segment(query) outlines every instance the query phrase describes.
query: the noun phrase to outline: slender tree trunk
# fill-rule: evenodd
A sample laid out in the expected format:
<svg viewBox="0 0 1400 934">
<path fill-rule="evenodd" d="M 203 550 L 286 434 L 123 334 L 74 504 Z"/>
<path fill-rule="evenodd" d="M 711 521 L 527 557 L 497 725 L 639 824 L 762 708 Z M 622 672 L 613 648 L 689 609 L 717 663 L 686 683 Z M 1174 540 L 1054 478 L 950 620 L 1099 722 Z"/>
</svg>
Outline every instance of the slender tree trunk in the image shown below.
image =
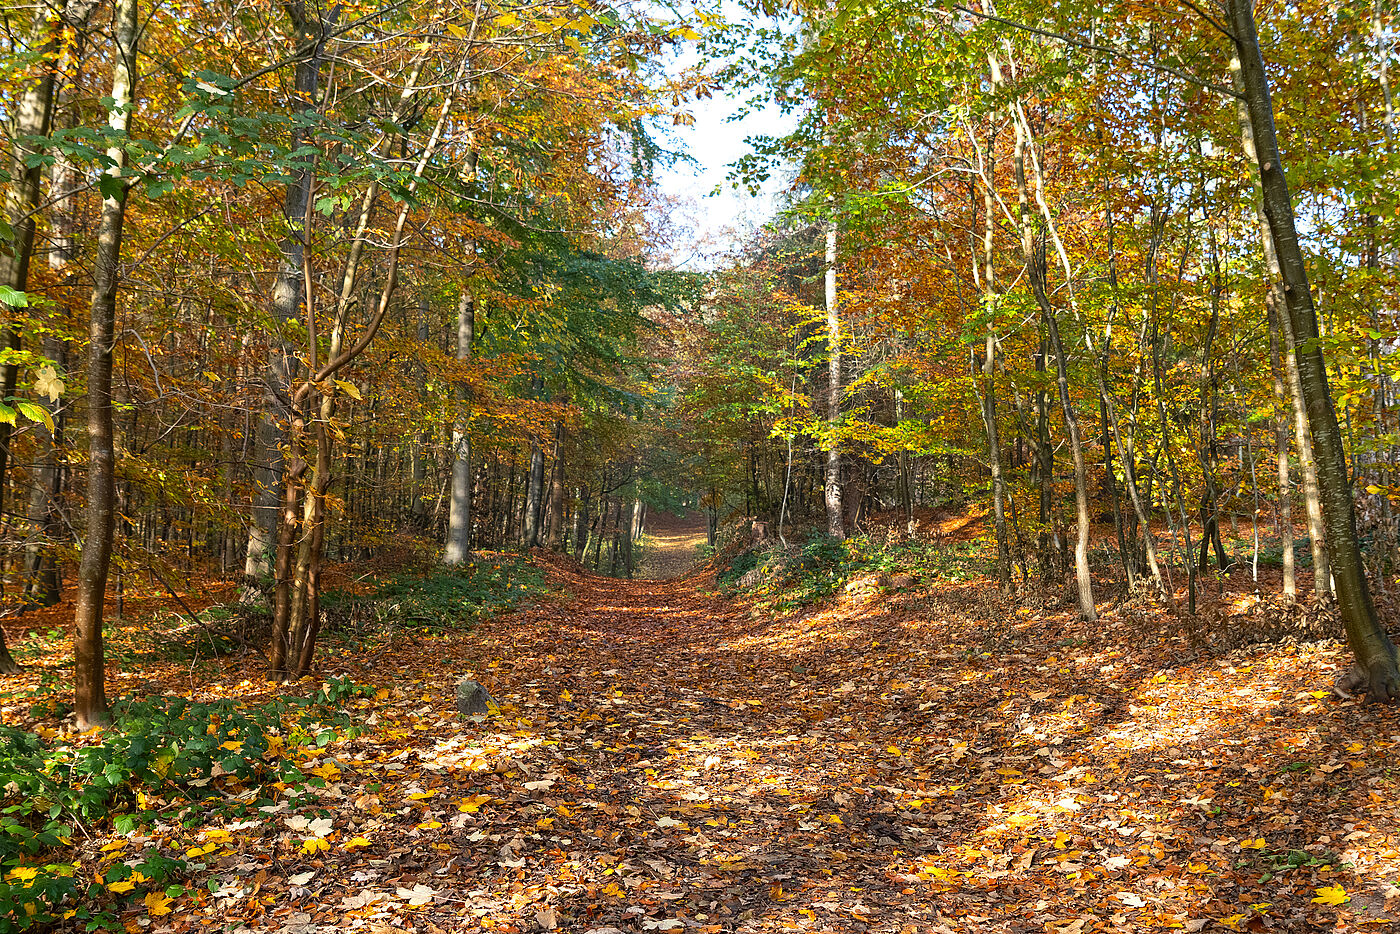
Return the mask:
<svg viewBox="0 0 1400 934">
<path fill-rule="evenodd" d="M 470 555 L 471 537 L 471 443 L 468 427 L 468 391 L 463 383 L 458 389 L 457 400 L 461 409 L 452 429 L 453 455 L 448 529 L 443 560 L 446 565 L 453 566 L 465 562 Z M 475 333 L 475 309 L 473 295 L 464 284 L 458 305 L 456 358 L 460 361 L 469 361 L 472 356 Z"/>
<path fill-rule="evenodd" d="M 828 368 L 827 417 L 830 436 L 827 443 L 824 484 L 828 535 L 841 540 L 846 537 L 844 522 L 841 479 L 841 447 L 838 439 L 841 418 L 842 378 L 841 331 L 838 301 L 837 278 L 837 227 L 834 217 L 826 224 L 825 263 L 825 300 L 829 353 Z"/>
<path fill-rule="evenodd" d="M 1015 169 L 1019 200 L 1022 248 L 1036 300 L 1047 328 L 1050 347 L 1055 356 L 1058 393 L 1067 434 L 1075 478 L 1077 536 L 1074 555 L 1077 597 L 1081 616 L 1089 621 L 1096 618 L 1088 556 L 1091 519 L 1087 483 L 1087 471 L 1077 416 L 1069 392 L 1066 353 L 1060 336 L 1057 318 L 1045 288 L 1045 262 L 1043 241 L 1038 248 L 1032 225 L 1026 174 L 1026 155 L 1031 144 L 1024 117 L 1017 102 L 1012 107 L 1012 118 L 1016 131 Z"/>
<path fill-rule="evenodd" d="M 1271 282 L 1266 295 L 1266 312 L 1269 318 L 1270 355 L 1275 414 L 1275 453 L 1278 482 L 1278 515 L 1280 542 L 1282 553 L 1282 592 L 1289 597 L 1296 596 L 1294 538 L 1288 445 L 1287 414 L 1288 406 L 1280 359 L 1280 345 L 1277 316 L 1282 312 L 1274 298 L 1275 290 Z"/>
<path fill-rule="evenodd" d="M 275 680 L 285 676 L 289 657 L 288 639 L 292 600 L 292 575 L 298 504 L 300 500 L 300 481 L 308 467 L 302 455 L 304 419 L 294 414 L 291 420 L 291 429 L 288 434 L 288 448 L 292 456 L 282 475 L 281 513 L 276 532 L 274 567 L 274 589 L 272 603 L 272 630 L 269 649 L 269 677 Z"/>
<path fill-rule="evenodd" d="M 539 444 L 532 442 L 530 467 L 527 478 L 527 492 L 525 504 L 524 529 L 524 547 L 529 548 L 537 547 L 539 543 L 544 493 L 544 462 L 543 451 Z"/>
<path fill-rule="evenodd" d="M 407 512 L 410 526 L 417 530 L 425 528 L 428 521 L 427 496 L 430 491 L 428 487 L 428 453 L 431 435 L 428 429 L 428 421 L 425 417 L 410 449 L 410 480 L 407 490 L 409 500 Z M 430 316 L 431 306 L 427 296 L 423 295 L 418 299 L 417 340 L 420 345 L 426 345 L 431 336 Z M 420 405 L 427 402 L 424 372 L 420 367 L 417 387 Z"/>
<path fill-rule="evenodd" d="M 297 366 L 295 351 L 287 335 L 287 326 L 296 320 L 304 289 L 304 226 L 313 180 L 313 170 L 308 167 L 300 169 L 283 194 L 283 215 L 289 229 L 279 243 L 279 262 L 269 302 L 272 331 L 264 379 L 263 403 L 256 434 L 254 476 L 254 501 L 245 558 L 245 599 L 253 599 L 273 569 L 279 507 L 283 494 L 283 450 L 287 445 L 288 397 Z M 295 65 L 292 109 L 295 117 L 316 108 L 327 25 L 316 15 L 310 15 L 303 0 L 284 3 L 297 43 L 312 43 L 312 52 Z M 305 129 L 293 129 L 291 148 L 300 147 L 306 140 Z"/>
<path fill-rule="evenodd" d="M 551 474 L 551 487 L 549 500 L 547 545 L 550 550 L 557 552 L 563 550 L 565 527 L 565 477 L 563 460 L 565 429 L 563 423 L 559 422 L 556 426 L 556 433 L 553 452 L 553 464 Z"/>
<path fill-rule="evenodd" d="M 52 118 L 55 87 L 55 58 L 61 42 L 62 20 L 50 21 L 48 6 L 36 4 L 24 50 L 34 55 L 33 73 L 20 84 L 10 116 L 11 146 L 6 167 L 10 182 L 4 197 L 3 218 L 11 232 L 11 239 L 0 248 L 0 289 L 21 294 L 27 290 L 43 170 L 42 163 L 30 157 L 42 154 L 30 147 L 29 139 L 48 135 Z M 21 306 L 11 307 L 10 301 L 19 302 L 23 299 L 0 293 L 0 313 L 5 317 L 0 329 L 0 348 L 12 351 L 20 349 L 20 336 L 11 319 Z M 12 424 L 0 421 L 0 516 L 4 511 L 9 465 Z M 17 385 L 18 367 L 12 360 L 0 365 L 0 401 L 13 397 Z M 0 634 L 0 664 L 8 657 Z"/>
<path fill-rule="evenodd" d="M 1250 0 L 1227 0 L 1263 188 L 1263 201 L 1282 275 L 1285 315 L 1291 321 L 1298 367 L 1311 430 L 1326 526 L 1326 544 L 1348 643 L 1358 661 L 1346 680 L 1351 687 L 1365 689 L 1371 701 L 1389 701 L 1400 697 L 1400 678 L 1396 649 L 1378 619 L 1365 572 L 1356 531 L 1354 502 L 1340 430 L 1332 402 L 1305 262 L 1297 237 L 1293 208 L 1275 132 L 1273 108 Z"/>
<path fill-rule="evenodd" d="M 589 487 L 585 484 L 576 488 L 575 499 L 573 552 L 577 561 L 581 561 L 586 553 L 590 518 Z"/>
<path fill-rule="evenodd" d="M 996 305 L 998 296 L 995 274 L 994 253 L 995 220 L 993 194 L 984 190 L 983 203 L 985 218 L 980 259 L 975 241 L 971 256 L 974 278 L 981 286 L 982 298 L 988 320 L 984 356 L 979 360 L 974 346 L 971 356 L 972 374 L 979 388 L 978 395 L 987 444 L 993 508 L 994 531 L 997 544 L 997 576 L 1002 589 L 1009 589 L 1011 582 L 1011 554 L 1005 511 L 1006 489 L 1003 473 L 1001 448 L 997 422 L 996 390 L 994 381 L 997 341 L 995 330 Z M 906 485 L 906 523 L 912 519 L 912 510 L 907 504 L 907 489 Z M 970 185 L 970 192 L 975 213 L 975 189 Z M 905 465 L 901 463 L 901 479 L 906 481 Z M 896 396 L 896 408 L 900 404 Z"/>
<path fill-rule="evenodd" d="M 1271 341 L 1279 340 L 1282 344 L 1283 373 L 1286 378 L 1290 398 L 1294 433 L 1302 479 L 1301 487 L 1308 527 L 1314 578 L 1314 594 L 1319 597 L 1331 590 L 1331 574 L 1325 540 L 1324 520 L 1311 432 L 1297 355 L 1297 342 L 1291 314 L 1286 311 L 1285 284 L 1266 203 L 1267 196 L 1261 180 L 1256 216 L 1266 272 L 1270 278 L 1265 296 L 1266 310 L 1274 309 L 1269 319 Z M 1245 158 L 1257 169 L 1262 163 L 1257 147 L 1250 105 L 1243 94 L 1235 106 Z M 1243 55 L 1237 53 L 1230 65 L 1236 88 L 1244 89 Z M 1285 594 L 1296 593 L 1291 556 L 1287 561 Z M 1286 482 L 1280 488 L 1282 497 L 1290 485 Z M 1292 531 L 1291 524 L 1287 533 L 1291 543 Z M 1285 450 L 1284 471 L 1288 468 Z"/>
<path fill-rule="evenodd" d="M 138 0 L 116 0 L 113 13 L 114 67 L 108 123 L 115 142 L 106 152 L 111 164 L 105 173 L 116 182 L 103 202 L 94 259 L 94 285 L 90 310 L 90 341 L 87 394 L 89 461 L 85 536 L 79 561 L 75 610 L 75 716 L 80 730 L 111 722 L 105 690 L 105 665 L 103 635 L 103 610 L 115 529 L 115 450 L 112 401 L 113 352 L 120 262 L 128 184 L 120 178 L 127 156 L 122 141 L 129 135 L 137 76 Z"/>
</svg>

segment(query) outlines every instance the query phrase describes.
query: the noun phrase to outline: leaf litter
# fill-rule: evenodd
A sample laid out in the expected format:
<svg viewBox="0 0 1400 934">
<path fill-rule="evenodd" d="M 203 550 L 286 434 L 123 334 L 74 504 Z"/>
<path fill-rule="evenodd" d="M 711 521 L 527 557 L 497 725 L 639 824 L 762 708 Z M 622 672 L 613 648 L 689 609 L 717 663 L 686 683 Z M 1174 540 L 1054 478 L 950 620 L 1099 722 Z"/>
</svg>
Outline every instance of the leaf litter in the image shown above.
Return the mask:
<svg viewBox="0 0 1400 934">
<path fill-rule="evenodd" d="M 715 592 L 712 575 L 635 582 L 595 577 L 560 559 L 536 557 L 561 595 L 445 640 L 400 644 L 349 673 L 384 689 L 362 704 L 363 734 L 312 750 L 302 770 L 325 777 L 325 788 L 295 788 L 250 820 L 192 828 L 163 826 L 91 844 L 109 861 L 131 846 L 160 843 L 192 853 L 201 882 L 173 895 L 152 892 L 128 914 L 130 930 L 426 931 L 648 931 L 1059 932 L 1166 930 L 1375 930 L 1394 922 L 1400 905 L 1394 753 L 1400 730 L 1395 712 L 1337 699 L 1316 687 L 1341 657 L 1335 644 L 1256 645 L 1224 655 L 1185 654 L 1173 628 L 1133 614 L 1110 614 L 1091 630 L 1064 613 L 1003 603 L 982 581 L 834 603 L 779 617 Z M 503 712 L 482 722 L 464 722 L 454 711 L 454 682 L 466 674 L 487 686 Z"/>
</svg>

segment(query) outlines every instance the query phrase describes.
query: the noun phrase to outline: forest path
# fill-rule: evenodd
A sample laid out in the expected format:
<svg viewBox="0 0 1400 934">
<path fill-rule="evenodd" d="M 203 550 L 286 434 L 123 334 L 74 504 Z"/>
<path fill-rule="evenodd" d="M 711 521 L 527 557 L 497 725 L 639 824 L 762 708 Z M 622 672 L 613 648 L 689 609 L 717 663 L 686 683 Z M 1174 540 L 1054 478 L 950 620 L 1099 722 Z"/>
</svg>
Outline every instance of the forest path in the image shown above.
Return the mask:
<svg viewBox="0 0 1400 934">
<path fill-rule="evenodd" d="M 833 605 L 780 617 L 720 594 L 704 570 L 670 580 L 621 580 L 587 574 L 571 561 L 536 553 L 558 596 L 484 624 L 461 640 L 400 647 L 393 699 L 377 712 L 376 741 L 337 757 L 349 783 L 360 770 L 383 809 L 367 850 L 337 856 L 336 893 L 317 920 L 343 926 L 360 913 L 333 909 L 341 894 L 419 891 L 429 902 L 414 910 L 375 903 L 421 930 L 620 932 L 1057 932 L 1238 929 L 1258 910 L 1280 930 L 1344 930 L 1353 909 L 1385 918 L 1400 853 L 1386 847 L 1393 806 L 1376 801 L 1395 785 L 1386 775 L 1394 715 L 1314 699 L 1318 659 L 1272 649 L 1255 662 L 1163 662 L 1166 643 L 1105 625 L 1079 626 L 1066 615 L 1017 614 L 982 582 L 938 585 L 915 594 L 852 592 Z M 464 673 L 486 684 L 503 712 L 481 724 L 462 723 L 451 706 L 451 682 Z M 1292 850 L 1312 861 L 1278 874 Z"/>
<path fill-rule="evenodd" d="M 637 577 L 651 579 L 666 579 L 679 577 L 694 569 L 701 559 L 700 548 L 707 543 L 707 523 L 703 514 L 694 512 L 679 515 L 659 511 L 648 516 L 642 540 L 643 554 Z"/>
</svg>

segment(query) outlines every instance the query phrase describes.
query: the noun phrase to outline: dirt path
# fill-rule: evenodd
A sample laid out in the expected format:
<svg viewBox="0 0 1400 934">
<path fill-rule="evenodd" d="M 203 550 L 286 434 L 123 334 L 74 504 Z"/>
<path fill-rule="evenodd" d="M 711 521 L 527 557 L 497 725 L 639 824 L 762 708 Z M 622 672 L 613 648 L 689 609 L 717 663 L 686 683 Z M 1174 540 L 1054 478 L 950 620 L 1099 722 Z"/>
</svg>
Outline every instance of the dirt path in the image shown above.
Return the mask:
<svg viewBox="0 0 1400 934">
<path fill-rule="evenodd" d="M 646 530 L 642 538 L 643 558 L 638 577 L 649 579 L 665 579 L 679 577 L 694 569 L 700 559 L 699 549 L 707 542 L 706 520 L 702 514 L 692 513 L 680 517 L 667 513 L 661 512 L 648 517 Z"/>
<path fill-rule="evenodd" d="M 1309 695 L 1310 664 L 1221 664 L 1160 668 L 1112 648 L 1101 625 L 1071 651 L 1058 647 L 1027 618 L 1024 639 L 981 587 L 935 596 L 867 599 L 780 622 L 704 593 L 714 585 L 707 577 L 631 582 L 586 575 L 561 562 L 548 570 L 567 597 L 485 625 L 462 650 L 475 660 L 444 673 L 441 646 L 398 661 L 421 672 L 398 716 L 426 772 L 380 773 L 387 818 L 418 841 L 380 882 L 405 891 L 423 883 L 461 909 L 456 919 L 504 930 L 626 931 L 1056 932 L 1231 929 L 1258 915 L 1276 930 L 1343 930 L 1355 910 L 1384 918 L 1400 856 L 1387 841 L 1385 752 L 1371 766 L 1352 739 L 1390 747 L 1395 716 L 1324 704 Z M 504 718 L 464 732 L 441 701 L 462 669 L 487 684 L 504 707 Z"/>
<path fill-rule="evenodd" d="M 238 821 L 169 838 L 177 850 L 230 839 L 193 890 L 215 892 L 161 931 L 213 930 L 224 924 L 284 934 L 561 930 L 571 934 L 816 932 L 1082 934 L 1092 931 L 1207 930 L 1342 931 L 1394 917 L 1400 898 L 1394 754 L 1400 734 L 1396 712 L 1334 702 L 1316 694 L 1318 674 L 1336 664 L 1336 648 L 1260 646 L 1228 658 L 1182 658 L 1156 622 L 1116 614 L 1082 627 L 1068 616 L 1007 608 L 984 582 L 849 593 L 838 605 L 780 619 L 717 595 L 712 577 L 625 581 L 585 574 L 573 563 L 539 554 L 557 597 L 448 639 L 412 636 L 345 672 L 384 690 L 355 709 L 364 735 L 310 752 L 301 769 L 327 781 Z M 463 722 L 453 707 L 454 682 L 465 674 L 488 686 L 502 713 L 481 723 Z"/>
</svg>

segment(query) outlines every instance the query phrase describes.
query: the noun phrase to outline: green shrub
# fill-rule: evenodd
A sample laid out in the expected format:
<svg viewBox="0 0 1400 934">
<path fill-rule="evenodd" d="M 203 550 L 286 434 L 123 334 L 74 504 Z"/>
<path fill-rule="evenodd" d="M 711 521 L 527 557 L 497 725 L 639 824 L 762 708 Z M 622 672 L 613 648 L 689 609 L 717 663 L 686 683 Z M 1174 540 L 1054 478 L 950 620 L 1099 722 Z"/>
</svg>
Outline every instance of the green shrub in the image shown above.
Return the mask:
<svg viewBox="0 0 1400 934">
<path fill-rule="evenodd" d="M 544 574 L 518 557 L 500 557 L 494 561 L 482 558 L 472 565 L 454 568 L 430 567 L 418 576 L 405 576 L 389 582 L 371 595 L 328 594 L 321 604 L 327 615 L 328 630 L 338 638 L 358 643 L 368 641 L 373 635 L 390 629 L 447 631 L 472 628 L 479 620 L 509 610 L 529 596 L 545 591 Z"/>
<path fill-rule="evenodd" d="M 47 743 L 36 734 L 0 725 L 0 916 L 20 919 L 22 926 L 75 917 L 101 927 L 114 918 L 98 907 L 104 888 L 140 876 L 129 897 L 138 897 L 178 876 L 185 863 L 155 852 L 146 854 L 134 867 L 120 861 L 109 867 L 103 884 L 77 879 L 72 858 L 63 859 L 80 827 L 87 833 L 105 824 L 123 833 L 155 817 L 143 798 L 170 795 L 184 804 L 223 798 L 214 780 L 247 786 L 271 784 L 325 785 L 322 778 L 302 774 L 285 752 L 304 745 L 323 745 L 355 731 L 338 706 L 347 698 L 365 696 L 369 689 L 335 678 L 310 698 L 287 698 L 249 708 L 232 700 L 193 702 L 180 698 L 157 697 L 121 702 L 114 709 L 114 724 L 95 744 Z"/>
</svg>

